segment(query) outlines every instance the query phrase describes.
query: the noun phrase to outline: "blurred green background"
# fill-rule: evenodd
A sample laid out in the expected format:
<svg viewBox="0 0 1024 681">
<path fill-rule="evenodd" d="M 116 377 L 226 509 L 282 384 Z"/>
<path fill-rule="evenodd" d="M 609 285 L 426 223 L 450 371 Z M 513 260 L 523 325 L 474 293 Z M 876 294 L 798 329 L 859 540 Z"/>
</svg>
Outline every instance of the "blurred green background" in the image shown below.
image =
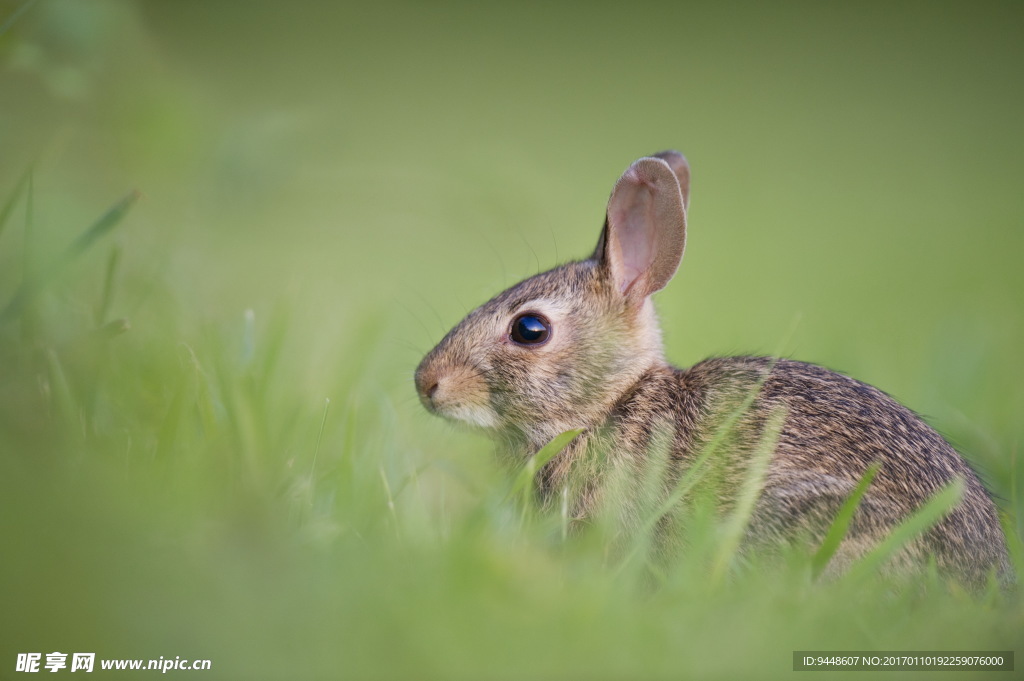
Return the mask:
<svg viewBox="0 0 1024 681">
<path fill-rule="evenodd" d="M 689 578 L 660 596 L 627 591 L 584 554 L 560 561 L 540 535 L 510 522 L 486 440 L 454 430 L 421 410 L 410 377 L 421 356 L 468 310 L 525 276 L 591 252 L 613 182 L 633 159 L 669 147 L 686 153 L 693 170 L 687 255 L 676 279 L 658 298 L 669 358 L 685 366 L 712 354 L 776 353 L 825 364 L 878 386 L 926 416 L 982 470 L 1018 536 L 1024 403 L 1024 130 L 1024 7 L 1019 3 L 409 3 L 37 0 L 0 37 L 0 199 L 12 208 L 0 230 L 0 307 L 40 271 L 46 285 L 0 329 L 0 503 L 3 542 L 0 668 L 12 672 L 16 652 L 93 651 L 100 657 L 203 657 L 213 660 L 212 678 L 675 678 L 691 675 L 787 676 L 794 649 L 1009 649 L 1024 633 L 1019 605 L 942 595 L 907 602 L 873 598 L 755 579 L 705 591 L 697 562 L 680 569 Z M 143 195 L 113 232 L 58 269 L 47 268 L 101 213 L 132 189 Z M 0 25 L 25 3 L 0 0 Z"/>
</svg>

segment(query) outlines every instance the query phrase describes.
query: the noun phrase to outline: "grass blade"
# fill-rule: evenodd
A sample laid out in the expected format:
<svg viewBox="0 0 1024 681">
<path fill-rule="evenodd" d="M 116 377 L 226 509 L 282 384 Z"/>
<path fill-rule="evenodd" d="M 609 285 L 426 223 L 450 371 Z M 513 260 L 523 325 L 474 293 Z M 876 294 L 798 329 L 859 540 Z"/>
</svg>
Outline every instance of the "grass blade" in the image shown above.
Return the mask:
<svg viewBox="0 0 1024 681">
<path fill-rule="evenodd" d="M 641 531 L 648 532 L 665 516 L 671 512 L 693 489 L 703 478 L 707 470 L 707 464 L 733 431 L 734 426 L 753 405 L 778 359 L 772 359 L 763 375 L 750 390 L 742 402 L 727 414 L 717 426 L 712 437 L 702 448 L 698 455 L 676 482 L 670 494 L 654 513 L 649 516 Z"/>
<path fill-rule="evenodd" d="M 99 304 L 96 309 L 95 322 L 98 328 L 104 325 L 109 310 L 113 295 L 116 273 L 120 258 L 120 248 L 114 247 L 111 251 L 107 264 L 102 292 Z"/>
<path fill-rule="evenodd" d="M 711 438 L 701 449 L 698 455 L 677 480 L 669 494 L 654 512 L 646 515 L 636 534 L 638 540 L 620 566 L 620 571 L 635 560 L 644 547 L 641 539 L 650 535 L 656 525 L 676 508 L 704 478 L 708 471 L 707 464 L 729 438 L 740 419 L 750 410 L 760 394 L 765 383 L 770 377 L 784 349 L 801 321 L 801 316 L 797 314 L 791 327 L 780 342 L 777 352 L 773 354 L 762 375 L 754 384 L 741 402 L 721 418 Z M 765 456 L 763 463 L 766 468 L 771 459 L 778 433 L 772 439 L 771 447 L 763 451 L 759 448 L 755 456 Z M 777 426 L 780 431 L 784 421 L 784 416 Z"/>
<path fill-rule="evenodd" d="M 141 194 L 138 190 L 134 190 L 116 203 L 73 242 L 64 255 L 64 260 L 69 260 L 79 255 L 85 251 L 97 240 L 112 230 L 124 217 L 135 202 L 140 198 Z"/>
<path fill-rule="evenodd" d="M 309 495 L 308 502 L 311 509 L 314 499 L 316 463 L 321 445 L 330 405 L 330 398 L 325 398 L 325 402 L 321 422 L 318 433 L 310 470 Z"/>
<path fill-rule="evenodd" d="M 0 316 L 0 324 L 7 322 L 18 316 L 39 290 L 49 283 L 75 258 L 87 250 L 93 243 L 113 229 L 123 218 L 134 203 L 141 196 L 137 190 L 130 193 L 115 204 L 74 241 L 62 255 L 39 275 L 29 275 L 18 289 Z"/>
<path fill-rule="evenodd" d="M 78 403 L 61 362 L 55 350 L 48 349 L 45 356 L 47 364 L 49 381 L 49 387 L 54 413 L 66 433 L 74 433 L 80 438 L 82 434 Z"/>
<path fill-rule="evenodd" d="M 37 0 L 27 0 L 23 4 L 11 13 L 0 25 L 0 36 L 7 32 L 31 7 Z"/>
<path fill-rule="evenodd" d="M 835 553 L 846 534 L 854 514 L 869 486 L 880 469 L 880 463 L 876 462 L 869 466 L 853 491 L 839 510 L 823 541 L 821 546 L 812 559 L 812 574 L 814 578 L 818 578 Z"/>
<path fill-rule="evenodd" d="M 528 460 L 517 476 L 506 498 L 511 498 L 521 494 L 528 494 L 535 475 L 542 468 L 564 449 L 574 439 L 586 429 L 574 429 L 560 434 L 554 438 L 539 451 Z"/>
<path fill-rule="evenodd" d="M 851 579 L 860 579 L 872 574 L 893 554 L 901 547 L 936 523 L 962 500 L 965 487 L 963 479 L 957 476 L 946 486 L 934 495 L 917 511 L 897 527 L 877 546 L 853 566 L 848 574 Z"/>
<path fill-rule="evenodd" d="M 724 576 L 740 546 L 743 536 L 763 487 L 767 471 L 788 413 L 784 407 L 777 407 L 772 410 L 766 421 L 764 429 L 755 451 L 750 458 L 749 467 L 738 495 L 736 504 L 723 529 L 723 534 L 712 569 L 712 581 L 718 583 Z"/>
<path fill-rule="evenodd" d="M 14 190 L 8 198 L 0 212 L 0 234 L 1 236 L 6 226 L 13 211 L 26 188 L 32 175 L 32 170 L 30 167 L 22 176 L 16 185 Z"/>
<path fill-rule="evenodd" d="M 396 538 L 401 540 L 401 534 L 393 495 L 385 472 L 382 465 L 378 470 L 382 481 L 387 500 L 387 505 L 391 519 L 394 525 L 394 530 Z"/>
</svg>

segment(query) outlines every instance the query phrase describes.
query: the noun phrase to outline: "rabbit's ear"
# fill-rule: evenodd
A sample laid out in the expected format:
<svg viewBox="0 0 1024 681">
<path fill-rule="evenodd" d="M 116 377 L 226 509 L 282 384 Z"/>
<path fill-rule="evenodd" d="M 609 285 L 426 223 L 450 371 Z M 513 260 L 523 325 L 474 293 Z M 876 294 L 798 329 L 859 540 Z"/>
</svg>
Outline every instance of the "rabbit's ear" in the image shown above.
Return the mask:
<svg viewBox="0 0 1024 681">
<path fill-rule="evenodd" d="M 681 262 L 685 244 L 685 221 L 684 192 L 681 188 L 677 173 L 668 161 L 661 158 L 649 157 L 638 160 L 630 166 L 615 185 L 608 206 L 605 225 L 594 256 L 621 293 L 638 302 L 667 285 Z M 678 156 L 688 181 L 688 168 L 682 156 L 675 152 L 666 152 Z"/>
<path fill-rule="evenodd" d="M 667 162 L 674 172 L 679 183 L 683 201 L 684 210 L 688 210 L 689 202 L 690 169 L 687 160 L 680 152 L 673 150 L 668 150 L 653 154 L 653 157 L 659 158 Z"/>
</svg>

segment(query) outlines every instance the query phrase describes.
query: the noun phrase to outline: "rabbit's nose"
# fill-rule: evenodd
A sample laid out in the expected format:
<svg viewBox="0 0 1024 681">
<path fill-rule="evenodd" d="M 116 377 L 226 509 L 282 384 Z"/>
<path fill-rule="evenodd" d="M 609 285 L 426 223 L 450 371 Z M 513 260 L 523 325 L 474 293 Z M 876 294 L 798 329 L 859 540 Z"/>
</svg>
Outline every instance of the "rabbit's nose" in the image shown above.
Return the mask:
<svg viewBox="0 0 1024 681">
<path fill-rule="evenodd" d="M 437 381 L 435 381 L 423 391 L 427 398 L 429 399 L 433 398 L 434 394 L 436 391 L 439 385 Z"/>
<path fill-rule="evenodd" d="M 415 373 L 415 380 L 417 391 L 424 403 L 430 405 L 439 385 L 437 372 L 427 368 L 422 368 Z"/>
</svg>

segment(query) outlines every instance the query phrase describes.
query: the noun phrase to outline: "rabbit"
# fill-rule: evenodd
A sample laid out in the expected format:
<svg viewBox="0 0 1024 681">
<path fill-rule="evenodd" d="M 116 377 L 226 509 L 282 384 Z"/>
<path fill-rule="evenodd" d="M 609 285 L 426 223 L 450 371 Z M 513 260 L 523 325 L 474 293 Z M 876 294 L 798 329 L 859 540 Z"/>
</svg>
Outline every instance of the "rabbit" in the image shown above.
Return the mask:
<svg viewBox="0 0 1024 681">
<path fill-rule="evenodd" d="M 586 520 L 601 499 L 601 481 L 609 466 L 627 466 L 633 480 L 642 480 L 654 464 L 650 451 L 660 443 L 667 448 L 667 490 L 715 437 L 725 414 L 740 410 L 726 443 L 713 453 L 722 476 L 718 501 L 723 510 L 731 507 L 758 444 L 774 438 L 760 491 L 744 535 L 743 547 L 783 546 L 801 536 L 820 543 L 838 511 L 874 462 L 880 465 L 826 571 L 837 576 L 957 476 L 963 481 L 962 500 L 932 527 L 905 545 L 884 567 L 891 573 L 909 575 L 933 562 L 940 572 L 968 585 L 982 586 L 993 572 L 1004 585 L 1013 577 L 995 505 L 966 461 L 920 417 L 875 387 L 819 366 L 790 359 L 746 356 L 709 358 L 683 370 L 667 363 L 651 296 L 669 283 L 684 256 L 690 171 L 686 158 L 672 150 L 634 161 L 614 186 L 594 254 L 523 280 L 469 313 L 421 360 L 414 377 L 419 398 L 429 412 L 493 435 L 506 455 L 521 463 L 562 432 L 584 429 L 535 476 L 538 496 L 549 504 L 572 486 L 574 519 Z M 604 465 L 588 454 L 600 445 L 607 454 Z M 774 434 L 767 431 L 773 413 L 783 414 Z"/>
</svg>

